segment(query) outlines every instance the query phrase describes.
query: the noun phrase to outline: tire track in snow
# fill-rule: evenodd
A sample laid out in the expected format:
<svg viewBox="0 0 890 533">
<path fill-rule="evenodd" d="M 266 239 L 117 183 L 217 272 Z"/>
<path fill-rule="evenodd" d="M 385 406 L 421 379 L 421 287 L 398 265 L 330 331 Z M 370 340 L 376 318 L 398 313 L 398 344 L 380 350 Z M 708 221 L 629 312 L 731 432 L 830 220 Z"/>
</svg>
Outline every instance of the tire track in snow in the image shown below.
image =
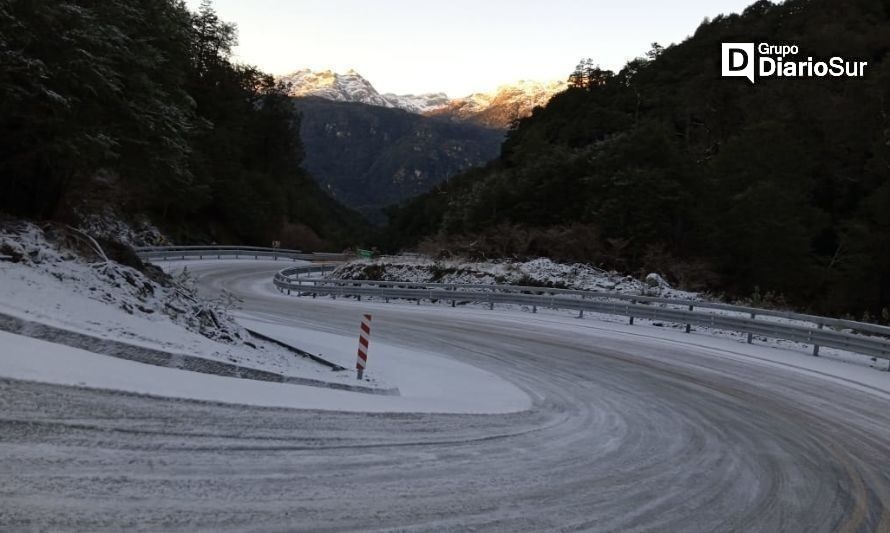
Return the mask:
<svg viewBox="0 0 890 533">
<path fill-rule="evenodd" d="M 260 530 L 264 531 L 385 529 L 531 531 L 551 530 L 692 531 L 756 530 L 761 531 L 880 531 L 887 526 L 889 471 L 881 466 L 890 452 L 890 401 L 872 393 L 790 369 L 713 356 L 712 348 L 599 332 L 579 336 L 527 322 L 444 313 L 434 323 L 408 306 L 375 307 L 375 320 L 400 326 L 379 330 L 384 341 L 409 348 L 434 347 L 446 355 L 496 373 L 529 391 L 536 400 L 530 411 L 502 415 L 358 414 L 247 407 L 177 400 L 0 379 L 0 407 L 8 423 L 0 425 L 0 529 L 162 529 L 172 531 Z M 353 319 L 364 303 L 288 298 L 256 293 L 253 288 L 269 271 L 247 264 L 212 267 L 201 278 L 205 291 L 224 287 L 245 299 L 245 306 L 286 324 L 296 321 L 330 330 L 353 331 Z"/>
</svg>

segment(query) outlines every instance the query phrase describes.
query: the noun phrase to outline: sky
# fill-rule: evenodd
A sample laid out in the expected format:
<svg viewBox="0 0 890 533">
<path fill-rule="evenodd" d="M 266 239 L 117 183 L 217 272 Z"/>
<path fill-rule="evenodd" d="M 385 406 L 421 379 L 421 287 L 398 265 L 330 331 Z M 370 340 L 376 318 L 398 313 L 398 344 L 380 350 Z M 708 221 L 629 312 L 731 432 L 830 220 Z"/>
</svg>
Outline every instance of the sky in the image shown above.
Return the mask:
<svg viewBox="0 0 890 533">
<path fill-rule="evenodd" d="M 237 24 L 239 37 L 234 59 L 278 75 L 305 68 L 343 72 L 352 68 L 369 80 L 379 92 L 408 93 L 445 92 L 454 98 L 523 79 L 545 81 L 565 79 L 581 58 L 590 57 L 605 68 L 617 70 L 628 60 L 646 53 L 653 41 L 665 45 L 679 42 L 691 35 L 706 17 L 742 11 L 752 0 L 436 0 L 214 0 L 214 6 L 221 19 Z M 186 0 L 188 7 L 196 9 L 201 0 Z"/>
</svg>

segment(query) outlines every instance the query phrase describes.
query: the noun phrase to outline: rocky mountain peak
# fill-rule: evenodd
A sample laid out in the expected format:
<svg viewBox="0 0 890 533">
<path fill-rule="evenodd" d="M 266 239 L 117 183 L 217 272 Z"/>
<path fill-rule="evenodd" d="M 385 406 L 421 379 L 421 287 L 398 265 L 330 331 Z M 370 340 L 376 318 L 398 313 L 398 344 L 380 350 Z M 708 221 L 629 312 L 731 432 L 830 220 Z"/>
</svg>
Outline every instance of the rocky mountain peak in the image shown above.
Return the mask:
<svg viewBox="0 0 890 533">
<path fill-rule="evenodd" d="M 353 102 L 385 107 L 402 109 L 411 113 L 442 117 L 461 122 L 471 122 L 493 128 L 504 129 L 515 119 L 528 116 L 535 107 L 544 105 L 553 95 L 565 88 L 565 82 L 542 82 L 522 79 L 518 83 L 502 85 L 493 92 L 478 92 L 462 98 L 451 98 L 443 92 L 420 94 L 380 94 L 368 80 L 351 68 L 342 74 L 328 70 L 320 71 L 302 69 L 279 79 L 291 85 L 290 94 L 295 97 L 314 96 L 334 101 Z"/>
</svg>

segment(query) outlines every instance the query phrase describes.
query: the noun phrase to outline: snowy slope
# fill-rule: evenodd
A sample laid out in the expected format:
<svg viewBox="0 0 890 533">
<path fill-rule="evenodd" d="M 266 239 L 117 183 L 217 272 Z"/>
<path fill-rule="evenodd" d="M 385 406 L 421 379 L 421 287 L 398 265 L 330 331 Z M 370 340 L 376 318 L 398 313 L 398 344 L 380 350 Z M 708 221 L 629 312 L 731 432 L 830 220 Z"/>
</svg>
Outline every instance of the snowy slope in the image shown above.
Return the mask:
<svg viewBox="0 0 890 533">
<path fill-rule="evenodd" d="M 329 70 L 317 72 L 308 69 L 300 70 L 279 78 L 279 81 L 289 84 L 289 95 L 296 97 L 315 96 L 335 101 L 350 102 L 356 102 L 385 107 L 395 107 L 388 99 L 384 97 L 364 78 L 356 72 L 350 69 L 344 74 L 336 73 Z"/>
<path fill-rule="evenodd" d="M 0 331 L 0 344 L 3 348 L 3 364 L 0 368 L 0 377 L 187 399 L 269 407 L 365 412 L 507 413 L 528 409 L 532 403 L 525 393 L 492 374 L 446 358 L 380 344 L 378 348 L 386 350 L 387 371 L 406 386 L 401 395 L 395 396 L 365 394 L 328 388 L 267 382 L 204 374 L 141 364 Z M 328 347 L 348 344 L 351 353 L 355 339 L 331 335 L 321 335 L 309 330 L 279 327 L 278 332 L 285 332 L 299 340 L 307 337 Z M 258 321 L 250 324 L 261 328 Z"/>
<path fill-rule="evenodd" d="M 787 351 L 642 325 L 615 324 L 542 312 L 535 314 L 500 308 L 495 310 L 282 296 L 269 287 L 271 272 L 244 261 L 201 271 L 208 290 L 225 287 L 245 299 L 245 306 L 273 314 L 276 322 L 325 331 L 355 331 L 360 313 L 374 313 L 374 340 L 414 353 L 429 350 L 489 371 L 522 387 L 534 401 L 530 410 L 500 415 L 354 414 L 176 401 L 101 390 L 54 385 L 0 379 L 4 427 L 0 445 L 0 531 L 564 531 L 724 531 L 829 531 L 846 523 L 861 531 L 881 531 L 890 474 L 880 461 L 890 453 L 890 374 Z M 297 387 L 255 385 L 242 380 L 180 381 L 185 375 L 163 372 L 146 381 L 124 369 L 97 368 L 83 378 L 99 380 L 105 372 L 117 372 L 147 393 L 173 396 L 199 394 L 216 403 L 234 395 L 262 405 L 300 405 Z M 48 347 L 15 346 L 27 372 L 27 355 Z M 364 396 L 370 402 L 396 402 L 398 397 Z M 474 396 L 463 390 L 461 400 L 473 408 Z M 55 364 L 46 360 L 31 370 L 51 370 Z M 370 356 L 381 362 L 389 352 L 381 349 Z"/>
<path fill-rule="evenodd" d="M 647 284 L 632 277 L 602 270 L 587 264 L 565 264 L 542 258 L 525 261 L 488 261 L 436 260 L 422 256 L 386 256 L 372 260 L 354 260 L 339 267 L 330 277 L 341 279 L 369 279 L 426 283 L 514 284 L 597 291 L 611 291 L 628 294 L 641 294 L 688 299 L 701 299 L 699 294 L 672 288 L 657 273 L 647 276 Z"/>
<path fill-rule="evenodd" d="M 475 93 L 463 98 L 454 99 L 439 109 L 432 110 L 428 113 L 435 116 L 445 116 L 455 120 L 470 121 L 490 127 L 499 128 L 508 127 L 512 121 L 529 116 L 535 107 L 544 106 L 554 94 L 565 89 L 566 83 L 557 81 L 545 82 L 522 80 L 514 84 L 502 85 L 492 92 Z"/>
<path fill-rule="evenodd" d="M 650 273 L 642 281 L 633 277 L 607 271 L 585 264 L 562 264 L 543 258 L 526 261 L 489 261 L 433 260 L 427 256 L 384 256 L 371 260 L 359 259 L 343 264 L 329 275 L 336 279 L 399 281 L 417 283 L 445 283 L 490 285 L 503 284 L 534 286 L 660 297 L 684 300 L 713 301 L 711 295 L 675 289 L 658 273 Z M 888 361 L 852 352 L 822 347 L 820 356 L 884 370 L 888 369 Z M 810 353 L 812 344 L 755 336 L 756 341 L 773 347 Z M 698 326 L 692 330 L 714 336 L 746 342 L 747 333 Z M 627 319 L 620 316 L 587 312 L 585 316 L 613 324 L 625 323 Z M 660 330 L 685 331 L 685 324 L 651 321 Z M 761 317 L 761 320 L 798 325 L 814 325 L 810 322 L 778 317 Z M 710 308 L 709 312 L 718 315 L 740 316 L 738 312 Z M 526 307 L 498 304 L 502 308 L 514 310 L 530 310 Z M 575 316 L 575 311 L 561 310 L 555 314 Z M 487 309 L 488 305 L 475 304 Z M 548 312 L 539 308 L 537 313 Z"/>
<path fill-rule="evenodd" d="M 36 332 L 33 324 L 45 325 L 56 330 L 54 339 L 63 343 L 67 332 L 173 354 L 182 354 L 292 376 L 327 381 L 347 381 L 350 376 L 340 375 L 321 365 L 299 357 L 282 347 L 253 338 L 229 313 L 237 299 L 200 300 L 186 285 L 158 283 L 138 270 L 110 261 L 91 260 L 75 247 L 81 242 L 68 243 L 69 233 L 54 229 L 49 233 L 32 224 L 19 223 L 0 226 L 0 254 L 11 258 L 0 262 L 0 314 Z M 4 353 L 9 347 L 0 343 Z"/>
<path fill-rule="evenodd" d="M 172 282 L 156 272 L 151 279 L 142 271 L 108 260 L 89 237 L 69 228 L 12 222 L 0 226 L 0 377 L 174 397 L 254 405 L 373 412 L 505 413 L 528 409 L 531 399 L 515 386 L 486 371 L 428 351 L 408 350 L 374 340 L 373 365 L 359 384 L 353 371 L 357 341 L 354 328 L 339 332 L 319 332 L 293 324 L 288 315 L 238 312 L 238 323 L 233 315 L 243 302 L 222 288 L 200 297 L 194 287 L 202 281 L 202 268 L 249 264 L 270 273 L 284 266 L 280 261 L 215 261 L 169 262 L 163 265 L 175 273 Z M 244 327 L 341 364 L 348 370 L 334 371 L 271 342 L 250 335 Z M 287 384 L 251 378 L 248 368 L 293 378 Z M 400 394 L 378 395 L 330 388 L 359 387 L 390 390 L 402 383 Z M 203 361 L 239 365 L 234 373 L 215 371 Z M 163 352 L 169 359 L 149 360 L 139 355 L 148 350 Z M 184 359 L 197 360 L 202 369 L 180 366 Z M 290 302 L 290 298 L 273 292 L 271 297 Z M 267 285 L 272 276 L 263 275 Z"/>
<path fill-rule="evenodd" d="M 415 95 L 414 94 L 400 95 L 387 93 L 382 96 L 395 107 L 417 114 L 425 114 L 448 105 L 450 101 L 449 97 L 444 92 Z"/>
<path fill-rule="evenodd" d="M 289 85 L 289 95 L 296 97 L 312 96 L 334 101 L 360 103 L 384 107 L 402 109 L 420 115 L 445 106 L 451 101 L 445 93 L 414 94 L 400 95 L 391 93 L 380 94 L 369 81 L 352 69 L 344 73 L 337 73 L 329 70 L 315 71 L 303 69 L 281 77 L 278 80 Z"/>
</svg>

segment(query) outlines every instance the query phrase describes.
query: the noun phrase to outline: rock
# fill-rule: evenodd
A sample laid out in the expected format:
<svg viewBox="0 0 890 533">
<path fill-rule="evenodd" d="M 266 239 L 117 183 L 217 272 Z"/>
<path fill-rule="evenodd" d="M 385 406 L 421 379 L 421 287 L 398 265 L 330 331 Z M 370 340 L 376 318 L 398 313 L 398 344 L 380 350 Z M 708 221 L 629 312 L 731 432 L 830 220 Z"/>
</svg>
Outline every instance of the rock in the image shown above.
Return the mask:
<svg viewBox="0 0 890 533">
<path fill-rule="evenodd" d="M 670 284 L 660 275 L 656 273 L 649 273 L 645 278 L 645 282 L 648 287 L 652 288 L 667 289 L 671 288 Z"/>
</svg>

